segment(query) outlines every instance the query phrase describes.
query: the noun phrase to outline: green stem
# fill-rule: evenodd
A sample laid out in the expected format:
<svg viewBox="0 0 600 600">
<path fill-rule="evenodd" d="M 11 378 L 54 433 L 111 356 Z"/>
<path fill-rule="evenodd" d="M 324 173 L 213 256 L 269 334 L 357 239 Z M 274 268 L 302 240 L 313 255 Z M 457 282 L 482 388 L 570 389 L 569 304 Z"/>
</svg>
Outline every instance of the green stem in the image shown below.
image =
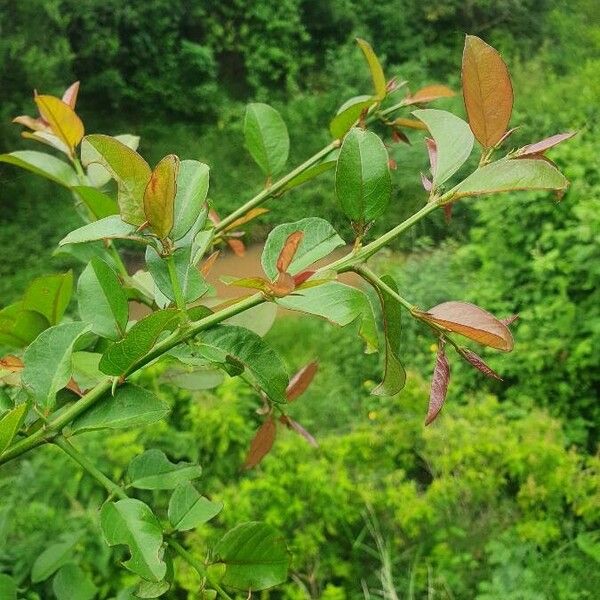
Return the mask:
<svg viewBox="0 0 600 600">
<path fill-rule="evenodd" d="M 111 255 L 119 272 L 125 281 L 129 281 L 129 274 L 125 266 L 124 262 L 119 253 L 113 241 L 110 240 L 107 247 L 108 251 Z"/>
<path fill-rule="evenodd" d="M 399 109 L 404 107 L 405 105 L 405 100 L 403 100 L 392 106 L 382 110 L 378 111 L 377 114 L 380 117 L 385 117 Z"/>
<path fill-rule="evenodd" d="M 107 477 L 86 457 L 69 442 L 61 436 L 58 436 L 53 442 L 64 451 L 70 458 L 81 466 L 81 468 L 91 476 L 106 489 L 109 493 L 122 499 L 129 498 L 124 490 L 114 482 Z"/>
<path fill-rule="evenodd" d="M 279 192 L 294 178 L 315 164 L 340 145 L 340 140 L 335 140 L 283 177 L 269 187 L 262 191 L 222 220 L 214 227 L 217 233 L 222 231 L 253 208 L 261 204 L 270 197 L 274 196 Z"/>
<path fill-rule="evenodd" d="M 173 255 L 169 254 L 165 259 L 167 263 L 168 271 L 172 289 L 174 294 L 175 298 L 176 305 L 178 309 L 185 312 L 186 304 L 177 274 L 174 261 Z"/>
<path fill-rule="evenodd" d="M 358 274 L 375 287 L 378 288 L 394 298 L 411 313 L 417 308 L 400 295 L 383 281 L 372 271 L 364 265 L 357 265 L 352 269 Z"/>
</svg>

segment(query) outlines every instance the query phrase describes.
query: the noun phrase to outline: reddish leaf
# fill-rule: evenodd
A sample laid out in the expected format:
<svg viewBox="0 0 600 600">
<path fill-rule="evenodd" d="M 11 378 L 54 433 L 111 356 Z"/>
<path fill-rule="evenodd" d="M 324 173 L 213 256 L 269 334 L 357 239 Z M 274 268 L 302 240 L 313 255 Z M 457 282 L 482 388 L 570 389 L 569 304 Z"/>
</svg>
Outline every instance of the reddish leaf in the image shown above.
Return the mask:
<svg viewBox="0 0 600 600">
<path fill-rule="evenodd" d="M 77 99 L 80 85 L 80 81 L 76 81 L 67 88 L 62 97 L 62 101 L 73 109 L 75 109 Z"/>
<path fill-rule="evenodd" d="M 306 270 L 294 276 L 294 282 L 296 286 L 297 287 L 301 285 L 307 281 L 311 277 L 313 276 L 316 271 L 312 270 Z"/>
<path fill-rule="evenodd" d="M 425 142 L 427 147 L 430 164 L 432 174 L 435 171 L 437 163 L 437 147 L 434 140 L 430 138 L 425 138 Z"/>
<path fill-rule="evenodd" d="M 5 369 L 13 373 L 20 372 L 24 368 L 24 364 L 21 358 L 13 355 L 8 355 L 0 359 L 0 369 Z"/>
<path fill-rule="evenodd" d="M 431 180 L 426 177 L 422 172 L 420 175 L 421 176 L 421 180 L 423 187 L 427 192 L 431 192 L 432 188 L 432 184 Z"/>
<path fill-rule="evenodd" d="M 412 129 L 426 130 L 427 126 L 421 121 L 416 119 L 404 118 L 396 118 L 393 123 L 395 126 L 407 128 Z"/>
<path fill-rule="evenodd" d="M 290 429 L 296 432 L 302 437 L 312 446 L 316 448 L 318 447 L 318 443 L 314 437 L 305 429 L 297 422 L 292 419 L 286 415 L 282 415 L 280 418 L 280 422 L 286 425 Z"/>
<path fill-rule="evenodd" d="M 459 352 L 462 357 L 478 370 L 489 377 L 502 381 L 502 378 L 490 367 L 477 354 L 466 348 L 461 348 Z"/>
<path fill-rule="evenodd" d="M 429 102 L 446 97 L 451 97 L 455 95 L 454 91 L 444 85 L 435 84 L 424 87 L 413 94 L 409 96 L 404 100 L 403 105 L 409 105 Z"/>
<path fill-rule="evenodd" d="M 318 370 L 318 362 L 312 361 L 299 370 L 291 379 L 286 390 L 286 397 L 288 402 L 292 402 L 305 392 L 311 383 Z"/>
<path fill-rule="evenodd" d="M 304 236 L 304 231 L 295 231 L 288 236 L 278 257 L 276 265 L 278 271 L 281 273 L 287 272 L 288 269 L 293 259 Z"/>
<path fill-rule="evenodd" d="M 284 297 L 288 295 L 294 291 L 296 286 L 295 285 L 294 279 L 289 273 L 285 272 L 280 272 L 275 282 L 269 284 L 269 290 L 271 294 L 277 297 Z"/>
<path fill-rule="evenodd" d="M 453 203 L 448 203 L 450 204 L 444 204 L 443 206 L 443 210 L 445 218 L 446 224 L 449 224 L 451 220 Z"/>
<path fill-rule="evenodd" d="M 236 287 L 240 287 L 260 290 L 266 293 L 270 293 L 271 287 L 271 283 L 267 280 L 263 278 L 259 277 L 242 278 L 238 279 L 233 279 L 226 277 L 222 277 L 221 281 L 227 285 L 232 285 Z"/>
<path fill-rule="evenodd" d="M 573 137 L 577 132 L 567 132 L 565 133 L 557 134 L 542 140 L 536 143 L 528 145 L 518 150 L 518 156 L 527 156 L 531 157 L 540 154 L 564 141 Z"/>
<path fill-rule="evenodd" d="M 71 378 L 65 387 L 79 396 L 83 396 L 83 392 L 76 382 L 73 378 Z"/>
<path fill-rule="evenodd" d="M 215 263 L 220 253 L 219 249 L 210 255 L 205 261 L 202 266 L 200 270 L 203 276 L 207 277 Z"/>
<path fill-rule="evenodd" d="M 395 129 L 392 132 L 392 140 L 394 143 L 398 143 L 402 142 L 407 144 L 410 145 L 410 141 L 408 137 L 402 131 Z"/>
<path fill-rule="evenodd" d="M 388 168 L 391 170 L 397 170 L 397 165 L 396 161 L 392 158 L 389 158 L 388 161 Z"/>
<path fill-rule="evenodd" d="M 249 451 L 244 464 L 244 469 L 251 469 L 258 465 L 271 449 L 275 440 L 276 432 L 276 425 L 273 417 L 269 417 L 261 426 L 256 433 L 251 443 Z"/>
<path fill-rule="evenodd" d="M 471 303 L 451 301 L 437 305 L 425 313 L 420 313 L 421 319 L 435 324 L 447 330 L 458 333 L 483 345 L 506 351 L 513 350 L 513 337 L 507 326 L 487 311 Z"/>
<path fill-rule="evenodd" d="M 500 322 L 507 326 L 508 326 L 515 322 L 519 319 L 519 315 L 518 314 L 514 314 L 500 319 Z"/>
<path fill-rule="evenodd" d="M 463 54 L 462 71 L 463 96 L 470 126 L 476 138 L 486 149 L 495 146 L 504 135 L 511 117 L 513 102 L 513 91 L 508 68 L 497 51 L 478 37 L 467 35 Z"/>
<path fill-rule="evenodd" d="M 235 255 L 242 258 L 245 254 L 245 247 L 244 243 L 240 240 L 228 238 L 227 237 L 226 241 L 228 245 Z"/>
<path fill-rule="evenodd" d="M 425 425 L 428 425 L 436 419 L 444 404 L 447 392 L 450 376 L 450 366 L 447 359 L 444 348 L 444 342 L 441 338 L 439 346 L 431 384 L 429 404 Z"/>
<path fill-rule="evenodd" d="M 229 231 L 247 223 L 257 217 L 270 211 L 269 209 L 258 207 L 250 210 L 244 215 L 239 218 L 235 220 L 224 229 L 224 231 Z"/>
</svg>

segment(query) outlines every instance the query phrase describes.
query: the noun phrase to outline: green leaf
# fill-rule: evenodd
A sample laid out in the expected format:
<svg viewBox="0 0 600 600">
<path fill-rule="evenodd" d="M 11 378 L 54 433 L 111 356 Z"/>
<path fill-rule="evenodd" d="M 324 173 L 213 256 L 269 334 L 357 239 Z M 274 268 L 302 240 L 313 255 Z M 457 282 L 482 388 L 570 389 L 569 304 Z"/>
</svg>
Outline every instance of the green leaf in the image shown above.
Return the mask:
<svg viewBox="0 0 600 600">
<path fill-rule="evenodd" d="M 336 248 L 345 244 L 344 240 L 339 236 L 330 223 L 323 219 L 315 217 L 309 217 L 293 223 L 286 223 L 278 226 L 273 229 L 266 240 L 261 259 L 262 266 L 267 277 L 273 280 L 279 275 L 276 264 L 279 254 L 284 246 L 289 235 L 297 231 L 302 231 L 304 235 L 288 268 L 288 272 L 292 275 L 297 274 L 318 260 L 327 256 Z"/>
<path fill-rule="evenodd" d="M 207 522 L 214 517 L 224 508 L 222 503 L 215 503 L 200 495 L 193 485 L 188 482 L 180 484 L 174 491 L 169 502 L 168 515 L 169 520 L 173 527 L 179 531 L 187 531 L 193 529 L 202 524 Z"/>
<path fill-rule="evenodd" d="M 378 100 L 372 96 L 362 95 L 350 99 L 343 104 L 338 110 L 336 115 L 330 124 L 330 132 L 335 139 L 341 139 L 356 123 L 363 112 L 368 110 Z"/>
<path fill-rule="evenodd" d="M 54 405 L 57 392 L 67 384 L 72 374 L 71 356 L 75 344 L 78 339 L 89 327 L 86 323 L 78 322 L 69 322 L 51 327 L 40 334 L 25 351 L 23 358 L 25 366 L 22 372 L 22 382 L 31 392 L 36 403 L 45 410 L 50 408 Z"/>
<path fill-rule="evenodd" d="M 226 568 L 222 583 L 236 589 L 258 591 L 269 588 L 282 583 L 286 580 L 289 564 L 289 556 L 286 546 L 280 533 L 270 525 L 260 522 L 247 522 L 239 525 L 227 533 L 217 544 L 214 549 L 215 562 L 225 563 Z"/>
<path fill-rule="evenodd" d="M 162 401 L 153 393 L 145 389 L 132 384 L 126 384 L 118 387 L 113 396 L 108 397 L 95 405 L 74 421 L 71 427 L 73 433 L 102 429 L 115 429 L 141 427 L 158 421 L 166 417 L 170 411 L 169 405 Z"/>
<path fill-rule="evenodd" d="M 470 155 L 474 144 L 474 136 L 468 124 L 458 117 L 446 111 L 434 109 L 414 110 L 413 115 L 425 123 L 435 141 L 437 160 L 432 172 L 434 188 L 441 185 L 453 175 L 463 165 Z"/>
<path fill-rule="evenodd" d="M 406 380 L 406 372 L 400 360 L 401 312 L 401 307 L 397 300 L 385 291 L 376 288 L 382 307 L 384 330 L 386 347 L 385 368 L 384 380 L 370 393 L 381 396 L 392 396 L 398 394 L 404 387 Z M 384 275 L 381 280 L 397 293 L 397 286 L 392 277 Z"/>
<path fill-rule="evenodd" d="M 167 579 L 157 582 L 140 581 L 140 582 L 136 589 L 134 599 L 141 598 L 146 599 L 153 598 L 157 598 L 163 595 L 170 589 L 171 585 Z"/>
<path fill-rule="evenodd" d="M 68 273 L 43 276 L 36 279 L 29 285 L 23 297 L 22 306 L 23 310 L 29 310 L 37 312 L 44 316 L 48 321 L 52 325 L 58 324 L 61 320 L 70 301 L 73 288 L 73 275 L 72 271 L 66 272 Z"/>
<path fill-rule="evenodd" d="M 380 63 L 370 44 L 361 38 L 357 38 L 357 42 L 363 53 L 370 69 L 373 85 L 377 100 L 382 100 L 386 95 L 386 81 L 384 73 Z"/>
<path fill-rule="evenodd" d="M 128 547 L 131 558 L 124 563 L 125 567 L 148 581 L 161 581 L 166 574 L 167 566 L 161 557 L 163 540 L 161 526 L 157 518 L 146 504 L 136 499 L 123 499 L 116 502 L 108 502 L 103 506 L 100 514 L 102 531 L 109 546 L 123 544 Z"/>
<path fill-rule="evenodd" d="M 200 272 L 191 262 L 191 247 L 184 247 L 176 250 L 173 255 L 173 259 L 178 280 L 186 303 L 193 302 L 208 292 L 211 289 L 202 276 Z M 171 301 L 175 301 L 175 294 L 173 290 L 168 270 L 168 265 L 166 260 L 160 257 L 153 247 L 148 246 L 146 250 L 146 264 L 158 289 Z"/>
<path fill-rule="evenodd" d="M 3 600 L 17 600 L 17 586 L 15 581 L 8 575 L 4 574 L 0 574 L 0 597 Z"/>
<path fill-rule="evenodd" d="M 545 160 L 529 159 L 518 159 L 510 160 L 506 159 L 489 164 L 478 169 L 454 188 L 454 198 L 483 195 L 508 191 L 531 190 L 564 190 L 568 185 L 568 181 L 557 168 Z"/>
<path fill-rule="evenodd" d="M 174 203 L 174 223 L 170 237 L 174 240 L 179 240 L 190 230 L 202 212 L 209 188 L 209 168 L 206 164 L 193 160 L 183 160 L 180 164 L 177 180 L 177 190 Z"/>
<path fill-rule="evenodd" d="M 18 405 L 4 414 L 0 418 L 0 456 L 8 448 L 22 424 L 27 411 L 27 404 L 23 403 Z"/>
<path fill-rule="evenodd" d="M 257 334 L 241 327 L 233 326 L 218 326 L 202 334 L 198 346 L 198 352 L 211 361 L 225 363 L 228 356 L 232 357 L 247 368 L 251 373 L 258 384 L 274 402 L 285 402 L 285 392 L 289 379 L 284 363 L 277 353 Z"/>
<path fill-rule="evenodd" d="M 124 374 L 152 349 L 160 334 L 165 330 L 174 328 L 178 323 L 180 316 L 179 312 L 174 310 L 163 310 L 154 312 L 138 322 L 128 331 L 123 339 L 111 345 L 104 353 L 100 361 L 99 368 L 103 373 L 116 376 Z"/>
<path fill-rule="evenodd" d="M 43 331 L 48 328 L 50 324 L 46 318 L 37 312 L 22 309 L 22 302 L 18 302 L 0 310 L 0 344 L 12 347 L 23 347 L 28 345 Z"/>
<path fill-rule="evenodd" d="M 118 190 L 118 202 L 122 219 L 126 222 L 138 226 L 144 223 L 146 219 L 144 212 L 143 200 L 145 190 L 151 175 L 151 169 L 144 159 L 136 152 L 115 138 L 105 135 L 95 134 L 86 136 L 83 140 L 81 150 L 82 163 L 87 166 L 93 163 L 97 163 L 104 167 L 117 182 Z"/>
<path fill-rule="evenodd" d="M 234 325 L 242 327 L 254 332 L 259 336 L 264 337 L 274 324 L 277 314 L 277 306 L 273 303 L 269 302 L 265 302 L 238 314 L 222 322 L 225 325 Z"/>
<path fill-rule="evenodd" d="M 79 312 L 82 320 L 90 324 L 91 330 L 99 336 L 111 339 L 118 339 L 124 336 L 128 320 L 129 310 L 127 296 L 117 275 L 105 262 L 97 258 L 93 258 L 82 273 L 78 281 L 78 298 Z"/>
<path fill-rule="evenodd" d="M 244 124 L 244 131 L 246 146 L 254 160 L 259 166 L 266 176 L 271 177 L 280 172 L 286 163 L 289 151 L 289 138 L 286 126 L 279 113 L 267 104 L 259 103 L 252 103 L 247 106 Z"/>
<path fill-rule="evenodd" d="M 111 174 L 100 164 L 91 161 L 87 168 L 87 176 L 93 186 L 99 188 L 103 186 L 109 182 L 111 178 Z M 120 134 L 113 137 L 126 146 L 135 151 L 139 147 L 140 137 L 130 134 Z M 90 146 L 82 145 L 81 151 L 82 153 L 82 160 L 91 160 L 99 157 L 98 153 Z"/>
<path fill-rule="evenodd" d="M 48 179 L 65 187 L 69 188 L 78 184 L 77 174 L 69 164 L 49 154 L 36 151 L 17 151 L 10 153 L 0 155 L 0 162 L 11 164 L 30 171 Z"/>
<path fill-rule="evenodd" d="M 317 286 L 299 290 L 294 294 L 277 300 L 278 304 L 290 310 L 294 310 L 322 317 L 337 325 L 345 326 L 355 321 L 359 321 L 359 332 L 367 344 L 366 352 L 371 353 L 376 351 L 378 345 L 376 325 L 372 307 L 366 295 L 360 290 L 338 282 L 334 281 Z"/>
<path fill-rule="evenodd" d="M 144 241 L 143 238 L 134 236 L 136 228 L 128 223 L 124 222 L 119 215 L 112 215 L 85 225 L 71 232 L 59 242 L 59 246 L 81 243 L 105 239 L 134 239 Z"/>
<path fill-rule="evenodd" d="M 356 223 L 366 224 L 380 216 L 386 209 L 391 196 L 391 179 L 388 164 L 388 153 L 382 141 L 375 133 L 356 128 L 352 128 L 346 136 L 342 145 L 338 159 L 335 178 L 336 195 L 346 216 Z"/>
<path fill-rule="evenodd" d="M 86 206 L 96 220 L 104 218 L 111 215 L 119 214 L 119 209 L 115 200 L 106 194 L 95 188 L 90 186 L 75 186 L 72 189 Z"/>
<path fill-rule="evenodd" d="M 160 489 L 173 489 L 181 483 L 200 477 L 202 470 L 200 466 L 190 463 L 180 462 L 176 464 L 169 461 L 165 454 L 157 449 L 150 449 L 132 460 L 128 469 L 128 476 L 131 486 L 136 488 L 153 490 Z"/>
<path fill-rule="evenodd" d="M 63 538 L 63 541 L 48 546 L 38 557 L 33 564 L 31 572 L 31 582 L 38 583 L 47 579 L 62 566 L 68 562 L 71 556 L 74 547 L 80 539 L 80 535 L 70 535 Z"/>
<path fill-rule="evenodd" d="M 335 159 L 330 159 L 310 167 L 287 182 L 285 186 L 282 189 L 283 193 L 289 191 L 299 186 L 316 178 L 323 173 L 333 169 L 337 163 L 337 158 Z"/>
<path fill-rule="evenodd" d="M 72 563 L 68 563 L 59 570 L 53 580 L 52 587 L 57 600 L 91 600 L 96 597 L 97 592 L 97 588 L 80 567 Z"/>
<path fill-rule="evenodd" d="M 179 169 L 179 158 L 172 154 L 166 156 L 160 161 L 152 172 L 144 193 L 144 212 L 146 219 L 155 235 L 162 240 L 168 237 L 173 226 L 174 218 L 174 203 L 175 199 L 177 174 Z"/>
</svg>

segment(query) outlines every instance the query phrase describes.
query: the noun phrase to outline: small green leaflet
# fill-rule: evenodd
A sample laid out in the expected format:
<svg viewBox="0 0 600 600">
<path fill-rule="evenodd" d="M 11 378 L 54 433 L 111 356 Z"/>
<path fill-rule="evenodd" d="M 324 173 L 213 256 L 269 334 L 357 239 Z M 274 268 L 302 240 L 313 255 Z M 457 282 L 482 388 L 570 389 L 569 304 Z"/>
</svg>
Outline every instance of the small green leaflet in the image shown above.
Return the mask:
<svg viewBox="0 0 600 600">
<path fill-rule="evenodd" d="M 338 110 L 336 115 L 330 124 L 330 132 L 335 139 L 341 139 L 356 123 L 362 114 L 370 108 L 373 104 L 377 102 L 377 99 L 371 96 L 363 95 L 348 99 Z"/>
<path fill-rule="evenodd" d="M 97 588 L 85 573 L 76 564 L 70 563 L 66 563 L 57 573 L 53 580 L 52 587 L 57 600 L 91 600 L 96 597 L 97 592 Z"/>
<path fill-rule="evenodd" d="M 150 449 L 133 459 L 130 464 L 127 472 L 130 485 L 138 489 L 173 489 L 181 483 L 200 477 L 202 470 L 200 466 L 190 463 L 171 463 L 163 452 L 157 449 Z"/>
<path fill-rule="evenodd" d="M 9 447 L 16 434 L 21 426 L 27 411 L 27 405 L 24 403 L 17 406 L 5 413 L 0 418 L 0 456 Z"/>
<path fill-rule="evenodd" d="M 117 182 L 118 190 L 118 202 L 122 219 L 126 222 L 138 226 L 144 223 L 145 219 L 143 200 L 145 190 L 151 175 L 150 167 L 144 159 L 136 152 L 117 139 L 106 135 L 96 134 L 86 136 L 82 142 L 81 151 L 82 163 L 86 167 L 92 163 L 97 163 L 104 167 Z"/>
<path fill-rule="evenodd" d="M 446 111 L 434 109 L 413 110 L 413 115 L 425 123 L 435 141 L 437 153 L 437 159 L 432 174 L 434 187 L 441 185 L 453 175 L 463 165 L 470 155 L 474 144 L 474 136 L 468 124 L 458 117 Z"/>
<path fill-rule="evenodd" d="M 22 309 L 22 302 L 18 302 L 0 310 L 0 344 L 12 347 L 23 347 L 28 345 L 43 331 L 48 328 L 50 324 L 46 318 L 37 312 Z"/>
<path fill-rule="evenodd" d="M 100 515 L 101 527 L 105 538 L 109 546 L 123 544 L 128 547 L 131 558 L 124 563 L 125 567 L 145 579 L 151 581 L 160 581 L 164 578 L 167 568 L 161 557 L 163 540 L 161 525 L 157 518 L 146 504 L 136 499 L 121 499 L 116 502 L 108 502 L 102 507 Z"/>
<path fill-rule="evenodd" d="M 48 179 L 65 187 L 70 188 L 78 184 L 77 174 L 71 166 L 64 161 L 46 153 L 35 151 L 18 151 L 0 155 L 0 162 L 11 164 L 30 171 Z"/>
<path fill-rule="evenodd" d="M 240 363 L 249 370 L 258 384 L 273 401 L 281 403 L 286 402 L 285 393 L 289 380 L 285 365 L 277 353 L 259 336 L 253 332 L 238 326 L 218 326 L 207 331 L 201 335 L 198 346 L 198 352 L 213 362 L 226 363 L 228 357 L 232 357 L 236 362 Z"/>
<path fill-rule="evenodd" d="M 134 235 L 136 228 L 132 225 L 123 221 L 119 215 L 111 215 L 96 221 L 85 225 L 71 232 L 59 242 L 59 246 L 63 246 L 69 244 L 76 244 L 105 239 L 132 239 L 145 242 L 143 238 Z"/>
<path fill-rule="evenodd" d="M 392 396 L 398 394 L 404 387 L 406 380 L 406 372 L 399 358 L 400 352 L 401 320 L 401 308 L 397 300 L 385 291 L 375 288 L 381 301 L 386 349 L 384 380 L 370 393 L 381 396 Z M 380 279 L 397 293 L 397 285 L 391 276 L 384 276 Z"/>
<path fill-rule="evenodd" d="M 116 389 L 114 396 L 110 396 L 94 406 L 74 421 L 71 427 L 72 433 L 103 429 L 115 429 L 141 427 L 158 421 L 166 417 L 170 410 L 169 406 L 150 391 L 132 384 L 124 384 Z"/>
<path fill-rule="evenodd" d="M 287 183 L 282 189 L 282 191 L 286 192 L 300 186 L 305 183 L 314 179 L 323 173 L 328 171 L 334 168 L 337 162 L 337 157 L 334 159 L 328 159 L 323 162 L 317 164 L 310 167 L 287 182 Z"/>
<path fill-rule="evenodd" d="M 106 194 L 94 187 L 88 186 L 76 186 L 71 189 L 79 197 L 89 210 L 95 220 L 101 219 L 111 215 L 119 214 L 119 209 L 115 200 Z"/>
<path fill-rule="evenodd" d="M 123 375 L 150 351 L 163 331 L 174 328 L 178 323 L 180 316 L 178 311 L 169 309 L 154 312 L 132 326 L 123 339 L 111 345 L 104 353 L 100 361 L 99 368 L 104 374 L 117 376 Z"/>
<path fill-rule="evenodd" d="M 60 322 L 71 299 L 73 288 L 73 275 L 72 271 L 68 271 L 68 273 L 42 276 L 36 279 L 29 285 L 23 296 L 22 305 L 23 309 L 37 312 L 44 316 L 52 326 Z"/>
<path fill-rule="evenodd" d="M 287 160 L 290 143 L 286 125 L 278 112 L 267 104 L 259 103 L 252 103 L 247 106 L 244 124 L 244 133 L 246 146 L 255 161 L 266 176 L 272 177 L 281 171 Z"/>
<path fill-rule="evenodd" d="M 90 163 L 87 168 L 87 176 L 91 183 L 96 188 L 101 188 L 111 180 L 111 175 L 106 168 L 97 162 L 89 162 L 100 157 L 91 145 L 83 144 L 81 148 L 82 160 Z M 126 146 L 135 151 L 139 147 L 140 137 L 130 134 L 120 134 L 113 137 Z"/>
<path fill-rule="evenodd" d="M 215 517 L 223 509 L 223 504 L 212 502 L 206 498 L 200 495 L 193 485 L 187 481 L 178 485 L 171 497 L 168 509 L 168 517 L 172 526 L 179 531 L 187 531 L 193 529 Z"/>
<path fill-rule="evenodd" d="M 265 302 L 249 309 L 222 322 L 225 325 L 236 325 L 247 329 L 262 337 L 264 337 L 274 324 L 277 314 L 277 306 L 273 303 L 269 302 Z"/>
<path fill-rule="evenodd" d="M 284 582 L 287 578 L 289 563 L 289 554 L 281 534 L 271 526 L 262 522 L 247 522 L 239 525 L 227 533 L 217 544 L 214 549 L 215 562 L 226 564 L 226 569 L 221 583 L 236 589 L 257 591 L 264 590 Z"/>
<path fill-rule="evenodd" d="M 344 327 L 355 321 L 360 321 L 360 334 L 367 344 L 366 353 L 376 352 L 378 346 L 377 331 L 372 307 L 366 295 L 360 290 L 338 282 L 334 281 L 313 287 L 299 290 L 294 294 L 280 299 L 276 302 L 285 308 L 323 317 L 333 323 Z"/>
<path fill-rule="evenodd" d="M 8 575 L 4 574 L 0 574 L 0 597 L 4 600 L 17 600 L 17 586 L 15 581 Z"/>
<path fill-rule="evenodd" d="M 335 185 L 336 195 L 346 216 L 354 222 L 364 225 L 382 215 L 387 208 L 391 195 L 391 178 L 388 165 L 388 154 L 384 144 L 375 133 L 357 128 L 353 128 L 346 136 L 342 145 L 338 159 L 335 177 Z"/>
<path fill-rule="evenodd" d="M 489 194 L 509 191 L 532 190 L 564 190 L 568 185 L 567 179 L 550 163 L 541 159 L 504 159 L 487 165 L 478 169 L 452 190 L 454 198 Z"/>
<path fill-rule="evenodd" d="M 286 223 L 278 226 L 273 229 L 266 240 L 261 259 L 262 266 L 267 277 L 273 280 L 277 277 L 278 273 L 276 265 L 279 254 L 284 246 L 289 235 L 297 231 L 302 231 L 304 235 L 288 268 L 288 272 L 293 276 L 320 259 L 326 257 L 336 248 L 345 244 L 344 240 L 340 237 L 330 223 L 323 219 L 315 217 L 309 217 L 293 223 Z"/>
<path fill-rule="evenodd" d="M 31 572 L 31 582 L 38 583 L 47 579 L 62 566 L 68 562 L 71 556 L 74 547 L 80 539 L 80 535 L 75 535 L 71 534 L 63 537 L 63 540 L 47 547 L 38 557 L 33 564 Z"/>
<path fill-rule="evenodd" d="M 193 160 L 183 160 L 180 164 L 179 171 L 177 175 L 177 189 L 174 204 L 174 223 L 170 237 L 174 240 L 178 240 L 185 236 L 197 220 L 204 206 L 209 187 L 209 168 L 206 164 Z"/>
<path fill-rule="evenodd" d="M 41 333 L 26 350 L 23 357 L 25 366 L 22 372 L 22 382 L 30 391 L 34 397 L 35 402 L 44 410 L 50 409 L 54 405 L 57 392 L 67 384 L 72 374 L 71 356 L 76 341 L 89 327 L 86 323 L 78 322 L 70 322 L 54 326 Z"/>
<path fill-rule="evenodd" d="M 124 337 L 128 319 L 129 309 L 126 293 L 118 277 L 111 267 L 99 258 L 92 258 L 78 280 L 78 298 L 79 312 L 82 320 L 90 324 L 91 330 L 99 336 L 114 340 Z"/>
<path fill-rule="evenodd" d="M 386 79 L 382 67 L 378 58 L 369 43 L 361 38 L 357 38 L 356 40 L 359 46 L 362 51 L 370 69 L 373 85 L 377 100 L 380 101 L 385 98 L 387 92 L 386 89 Z"/>
</svg>

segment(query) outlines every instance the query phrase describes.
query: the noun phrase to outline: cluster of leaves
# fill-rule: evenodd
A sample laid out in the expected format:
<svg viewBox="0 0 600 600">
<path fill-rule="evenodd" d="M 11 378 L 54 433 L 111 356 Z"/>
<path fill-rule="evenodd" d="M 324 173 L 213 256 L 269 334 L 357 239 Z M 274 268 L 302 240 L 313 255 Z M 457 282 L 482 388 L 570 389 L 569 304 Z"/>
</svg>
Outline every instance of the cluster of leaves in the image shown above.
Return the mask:
<svg viewBox="0 0 600 600">
<path fill-rule="evenodd" d="M 168 154 L 152 168 L 137 151 L 137 137 L 87 134 L 75 109 L 79 86 L 75 82 L 61 98 L 35 94 L 39 117 L 18 116 L 14 121 L 31 129 L 24 137 L 49 146 L 68 160 L 38 151 L 18 151 L 0 155 L 0 161 L 31 171 L 70 190 L 85 224 L 63 237 L 58 246 L 86 265 L 77 282 L 79 320 L 62 319 L 72 291 L 72 273 L 36 280 L 21 301 L 2 310 L 0 334 L 17 352 L 1 359 L 5 410 L 0 418 L 1 462 L 6 462 L 45 442 L 52 441 L 119 500 L 108 499 L 101 509 L 101 525 L 107 544 L 128 547 L 130 558 L 123 565 L 141 578 L 137 597 L 158 597 L 173 585 L 172 557 L 185 558 L 201 578 L 204 597 L 227 596 L 220 585 L 257 592 L 285 581 L 288 562 L 286 546 L 268 524 L 251 522 L 237 526 L 223 537 L 201 562 L 194 561 L 177 540 L 177 535 L 211 519 L 221 509 L 201 496 L 190 482 L 199 474 L 197 466 L 171 464 L 161 452 L 152 449 L 132 460 L 127 471 L 127 489 L 173 489 L 165 526 L 148 505 L 108 478 L 67 439 L 81 432 L 149 425 L 164 417 L 169 410 L 156 395 L 128 380 L 155 360 L 170 365 L 170 378 L 209 388 L 219 385 L 222 373 L 241 377 L 260 392 L 264 421 L 250 446 L 245 466 L 254 467 L 274 445 L 277 420 L 314 444 L 312 436 L 286 414 L 287 408 L 309 385 L 316 368 L 309 364 L 290 382 L 284 362 L 260 335 L 265 325 L 256 315 L 270 320 L 277 307 L 322 317 L 342 327 L 356 321 L 368 353 L 378 351 L 377 318 L 365 291 L 337 281 L 338 274 L 354 270 L 375 288 L 380 304 L 385 344 L 385 374 L 374 395 L 392 396 L 401 391 L 407 378 L 400 358 L 401 310 L 430 327 L 439 342 L 426 425 L 435 419 L 443 406 L 451 370 L 443 348 L 449 342 L 465 360 L 488 376 L 497 377 L 481 358 L 455 341 L 455 334 L 500 351 L 510 351 L 514 343 L 507 324 L 476 305 L 451 300 L 424 311 L 404 300 L 391 280 L 380 279 L 363 263 L 424 215 L 465 198 L 510 190 L 565 190 L 567 180 L 542 153 L 568 137 L 568 133 L 510 152 L 493 162 L 492 155 L 508 137 L 513 94 L 507 69 L 497 52 L 478 38 L 467 36 L 463 60 L 463 93 L 470 123 L 443 110 L 414 109 L 415 119 L 389 120 L 402 107 L 425 104 L 452 93 L 441 85 L 406 94 L 394 80 L 387 81 L 378 58 L 367 41 L 357 40 L 372 77 L 373 93 L 345 101 L 329 126 L 334 141 L 288 174 L 274 181 L 286 164 L 289 148 L 287 129 L 278 112 L 264 104 L 249 104 L 243 126 L 247 148 L 267 179 L 264 189 L 233 213 L 221 219 L 208 200 L 209 166 Z M 240 228 L 265 212 L 259 205 L 313 179 L 334 167 L 336 200 L 355 231 L 353 250 L 325 267 L 313 266 L 345 243 L 328 221 L 313 216 L 274 227 L 265 244 L 261 260 L 265 277 L 236 279 L 228 283 L 255 290 L 252 295 L 219 305 L 206 278 L 218 255 L 215 249 L 227 243 L 236 253 L 243 253 Z M 422 178 L 428 196 L 421 210 L 383 235 L 366 243 L 373 222 L 385 214 L 391 198 L 390 160 L 383 140 L 367 127 L 379 120 L 394 139 L 402 141 L 402 127 L 425 127 L 433 138 L 426 140 L 432 176 Z M 121 239 L 145 249 L 145 268 L 130 276 L 116 247 Z M 470 156 L 476 138 L 484 149 L 478 169 L 454 185 L 448 183 Z M 54 580 L 55 595 L 65 580 L 80 581 L 82 593 L 90 593 L 90 583 L 71 567 L 69 573 L 58 572 Z M 129 316 L 130 300 L 146 305 L 152 312 L 135 323 Z M 41 581 L 55 572 L 55 568 L 33 568 L 32 581 Z"/>
</svg>

